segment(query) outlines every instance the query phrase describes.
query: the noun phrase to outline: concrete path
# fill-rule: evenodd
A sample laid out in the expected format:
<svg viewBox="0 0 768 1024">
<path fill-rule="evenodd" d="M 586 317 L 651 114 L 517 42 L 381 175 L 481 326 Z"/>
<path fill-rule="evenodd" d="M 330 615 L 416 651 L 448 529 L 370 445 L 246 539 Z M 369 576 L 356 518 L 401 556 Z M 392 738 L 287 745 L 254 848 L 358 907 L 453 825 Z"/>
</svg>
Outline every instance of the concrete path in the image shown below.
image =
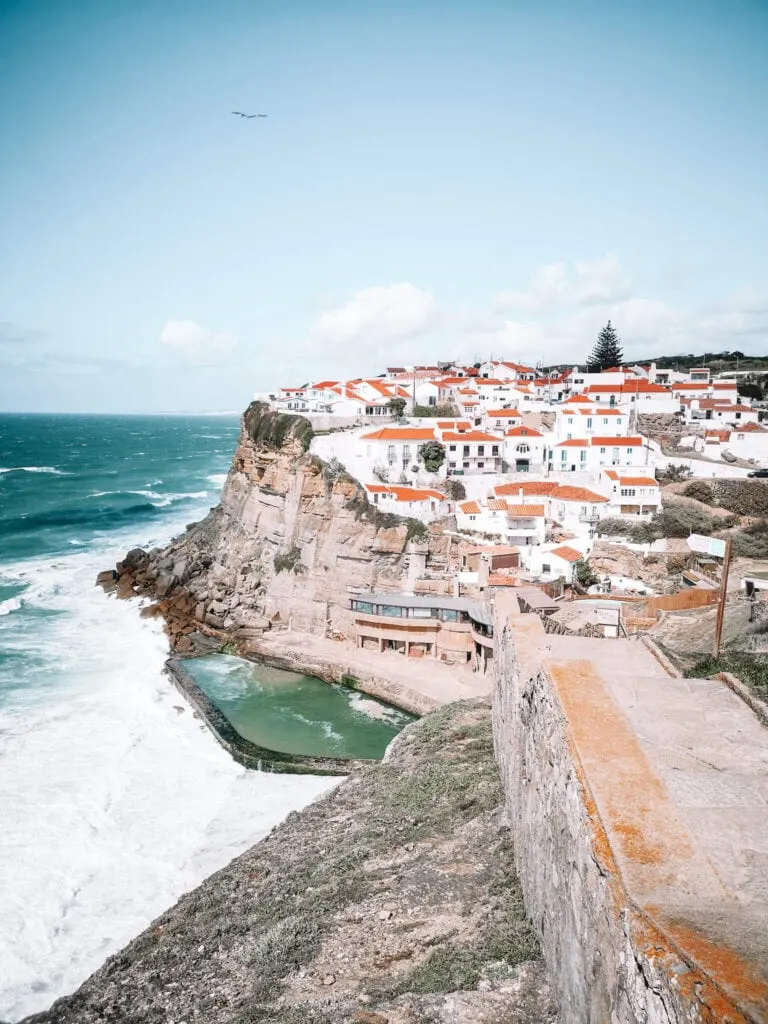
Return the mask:
<svg viewBox="0 0 768 1024">
<path fill-rule="evenodd" d="M 749 707 L 720 681 L 671 678 L 641 644 L 631 641 L 592 640 L 549 635 L 543 658 L 567 717 L 570 735 L 627 893 L 676 946 L 757 1020 L 768 1019 L 768 734 Z"/>
</svg>

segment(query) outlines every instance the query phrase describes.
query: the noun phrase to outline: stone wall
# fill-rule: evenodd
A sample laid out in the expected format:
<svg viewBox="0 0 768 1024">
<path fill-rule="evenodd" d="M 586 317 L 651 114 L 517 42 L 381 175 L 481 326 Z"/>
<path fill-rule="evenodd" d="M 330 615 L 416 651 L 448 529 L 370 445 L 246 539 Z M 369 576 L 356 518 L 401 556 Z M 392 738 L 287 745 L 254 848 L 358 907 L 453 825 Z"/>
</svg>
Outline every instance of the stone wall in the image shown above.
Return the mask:
<svg viewBox="0 0 768 1024">
<path fill-rule="evenodd" d="M 540 938 L 563 1024 L 679 1024 L 756 1021 L 762 1018 L 742 1013 L 712 977 L 698 968 L 632 899 L 625 887 L 569 731 L 569 725 L 552 678 L 542 662 L 549 638 L 537 616 L 520 614 L 502 602 L 496 609 L 494 737 L 515 843 L 515 857 L 526 906 Z"/>
</svg>

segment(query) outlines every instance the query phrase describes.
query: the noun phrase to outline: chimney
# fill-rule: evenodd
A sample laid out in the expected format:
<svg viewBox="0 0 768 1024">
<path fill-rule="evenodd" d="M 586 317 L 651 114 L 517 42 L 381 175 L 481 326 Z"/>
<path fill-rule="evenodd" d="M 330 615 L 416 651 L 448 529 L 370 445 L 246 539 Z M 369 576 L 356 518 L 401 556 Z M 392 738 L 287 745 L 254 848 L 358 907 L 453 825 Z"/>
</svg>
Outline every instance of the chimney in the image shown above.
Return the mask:
<svg viewBox="0 0 768 1024">
<path fill-rule="evenodd" d="M 519 504 L 523 504 L 523 489 L 521 485 L 518 492 Z"/>
</svg>

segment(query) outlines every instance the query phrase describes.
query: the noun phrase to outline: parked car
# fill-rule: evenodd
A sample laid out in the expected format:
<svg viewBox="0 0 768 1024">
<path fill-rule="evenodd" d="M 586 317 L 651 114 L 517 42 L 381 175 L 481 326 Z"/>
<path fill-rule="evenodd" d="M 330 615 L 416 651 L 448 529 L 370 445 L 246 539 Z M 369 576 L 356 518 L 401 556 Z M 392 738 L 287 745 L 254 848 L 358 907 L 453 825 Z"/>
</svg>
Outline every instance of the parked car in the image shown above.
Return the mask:
<svg viewBox="0 0 768 1024">
<path fill-rule="evenodd" d="M 748 472 L 747 476 L 751 478 L 768 478 L 768 468 L 763 468 Z"/>
</svg>

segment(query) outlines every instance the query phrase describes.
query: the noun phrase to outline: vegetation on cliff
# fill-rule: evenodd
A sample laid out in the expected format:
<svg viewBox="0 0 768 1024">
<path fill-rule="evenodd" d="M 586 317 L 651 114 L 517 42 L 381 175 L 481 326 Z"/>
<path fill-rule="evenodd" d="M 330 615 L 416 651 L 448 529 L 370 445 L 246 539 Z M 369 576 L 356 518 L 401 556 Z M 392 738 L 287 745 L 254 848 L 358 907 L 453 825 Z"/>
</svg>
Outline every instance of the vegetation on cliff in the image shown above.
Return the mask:
<svg viewBox="0 0 768 1024">
<path fill-rule="evenodd" d="M 310 422 L 303 416 L 273 412 L 264 402 L 252 402 L 243 415 L 244 427 L 249 437 L 258 447 L 278 451 L 290 440 L 296 440 L 303 452 L 308 451 L 313 437 L 313 431 Z"/>
</svg>

